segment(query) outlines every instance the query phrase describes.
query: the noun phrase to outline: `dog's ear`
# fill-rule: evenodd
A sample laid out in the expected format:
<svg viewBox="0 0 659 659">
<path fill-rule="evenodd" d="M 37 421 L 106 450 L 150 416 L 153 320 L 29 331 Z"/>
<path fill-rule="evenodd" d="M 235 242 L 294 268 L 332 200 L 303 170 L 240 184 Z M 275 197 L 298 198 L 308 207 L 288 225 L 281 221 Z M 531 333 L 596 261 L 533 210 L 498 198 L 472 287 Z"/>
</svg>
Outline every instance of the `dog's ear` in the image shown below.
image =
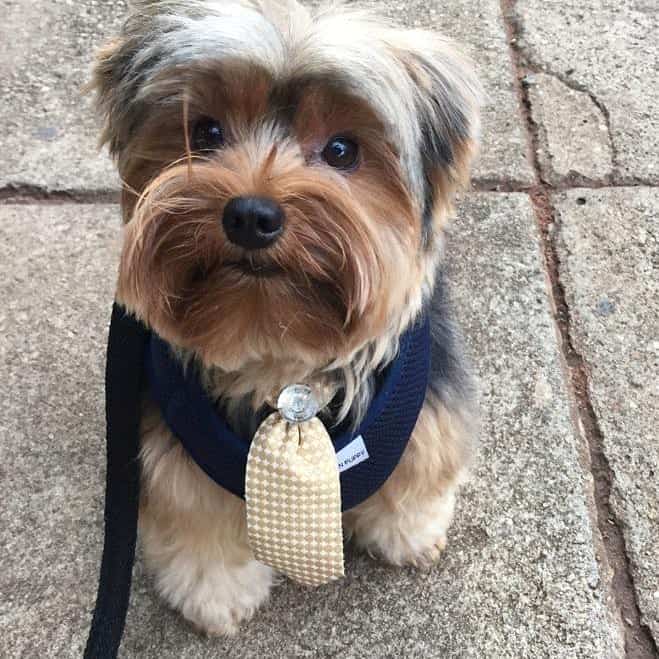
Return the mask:
<svg viewBox="0 0 659 659">
<path fill-rule="evenodd" d="M 422 207 L 424 234 L 427 239 L 433 229 L 440 231 L 450 213 L 453 194 L 456 188 L 467 183 L 473 158 L 477 153 L 480 135 L 480 109 L 483 98 L 483 92 L 472 64 L 456 50 L 452 43 L 435 33 L 417 30 L 398 31 L 392 45 L 398 59 L 402 62 L 411 80 L 418 124 L 421 176 L 424 199 Z"/>
<path fill-rule="evenodd" d="M 104 123 L 100 139 L 100 145 L 108 144 L 112 154 L 116 155 L 120 152 L 121 138 L 116 112 L 119 104 L 118 94 L 123 71 L 128 57 L 126 40 L 120 36 L 105 45 L 97 52 L 92 74 L 92 78 L 86 89 L 95 93 L 96 97 L 96 108 Z"/>
<path fill-rule="evenodd" d="M 99 146 L 108 145 L 110 153 L 116 159 L 121 175 L 125 176 L 124 168 L 126 163 L 122 161 L 130 132 L 130 97 L 134 96 L 133 88 L 127 82 L 128 70 L 137 50 L 135 46 L 127 37 L 118 37 L 105 45 L 97 52 L 91 80 L 88 86 L 88 91 L 94 92 L 96 96 L 95 103 L 97 111 L 103 122 L 99 142 Z M 129 185 L 122 188 L 122 208 L 124 221 L 128 221 L 138 198 Z"/>
<path fill-rule="evenodd" d="M 412 30 L 404 32 L 403 43 L 398 44 L 400 56 L 413 82 L 416 92 L 416 102 L 421 133 L 421 149 L 424 167 L 428 169 L 427 176 L 432 176 L 435 170 L 449 171 L 456 182 L 464 182 L 468 177 L 470 165 L 480 137 L 480 109 L 483 93 L 472 64 L 456 50 L 452 44 L 438 35 L 429 32 Z"/>
</svg>

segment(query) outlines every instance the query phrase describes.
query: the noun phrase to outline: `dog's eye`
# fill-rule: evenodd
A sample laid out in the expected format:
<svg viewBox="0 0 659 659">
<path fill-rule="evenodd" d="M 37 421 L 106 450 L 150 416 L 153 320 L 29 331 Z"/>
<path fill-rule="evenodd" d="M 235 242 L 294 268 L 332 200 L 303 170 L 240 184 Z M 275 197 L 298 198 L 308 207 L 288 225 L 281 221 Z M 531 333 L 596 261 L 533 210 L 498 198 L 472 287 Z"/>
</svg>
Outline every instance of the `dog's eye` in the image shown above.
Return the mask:
<svg viewBox="0 0 659 659">
<path fill-rule="evenodd" d="M 191 145 L 194 151 L 210 151 L 215 150 L 223 146 L 224 142 L 224 133 L 219 122 L 213 119 L 207 117 L 199 120 L 194 124 L 191 137 Z"/>
<path fill-rule="evenodd" d="M 357 163 L 359 155 L 359 147 L 357 143 L 350 139 L 345 137 L 333 137 L 325 147 L 322 153 L 322 157 L 330 166 L 338 169 L 347 170 L 354 168 Z"/>
</svg>

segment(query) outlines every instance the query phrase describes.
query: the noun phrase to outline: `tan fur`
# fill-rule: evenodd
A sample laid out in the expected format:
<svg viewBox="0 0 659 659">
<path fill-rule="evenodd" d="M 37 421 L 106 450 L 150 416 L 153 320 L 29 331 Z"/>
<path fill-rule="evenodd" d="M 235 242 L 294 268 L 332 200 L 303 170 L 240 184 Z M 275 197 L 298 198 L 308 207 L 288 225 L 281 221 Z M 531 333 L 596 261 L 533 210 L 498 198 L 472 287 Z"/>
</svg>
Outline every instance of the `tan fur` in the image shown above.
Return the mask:
<svg viewBox="0 0 659 659">
<path fill-rule="evenodd" d="M 469 449 L 473 432 L 470 420 L 462 417 L 459 412 L 449 411 L 434 395 L 429 395 L 420 414 L 416 427 L 400 463 L 386 483 L 371 497 L 344 515 L 344 527 L 353 535 L 357 545 L 370 553 L 396 565 L 408 564 L 427 567 L 439 557 L 439 552 L 446 545 L 448 528 L 452 520 L 457 487 L 465 479 L 470 456 Z"/>
<path fill-rule="evenodd" d="M 170 342 L 195 351 L 204 363 L 236 371 L 252 360 L 307 353 L 315 366 L 351 357 L 356 350 L 385 333 L 407 304 L 418 310 L 415 295 L 421 273 L 417 258 L 420 228 L 414 216 L 419 213 L 406 192 L 396 158 L 383 141 L 378 119 L 356 100 L 316 89 L 311 95 L 309 113 L 317 122 L 296 127 L 297 142 L 278 137 L 275 127 L 266 122 L 223 151 L 221 161 L 206 157 L 180 157 L 145 187 L 125 232 L 118 292 L 119 299 Z M 285 276 L 264 280 L 247 280 L 230 267 L 240 254 L 225 238 L 218 224 L 224 206 L 229 199 L 249 193 L 275 198 L 286 213 L 287 229 L 282 239 L 265 255 L 258 255 L 260 265 L 279 267 Z M 359 136 L 364 164 L 349 177 L 307 165 L 341 125 Z M 141 140 L 140 156 L 150 153 L 154 161 L 161 145 L 151 148 L 145 135 Z M 233 131 L 241 134 L 247 128 L 234 116 Z M 201 269 L 206 285 L 194 280 Z M 186 151 L 183 136 L 177 149 Z M 240 354 L 231 351 L 239 343 Z M 131 186 L 140 184 L 133 176 Z"/>
<path fill-rule="evenodd" d="M 156 587 L 163 598 L 197 628 L 208 634 L 234 634 L 240 622 L 250 617 L 268 596 L 274 577 L 272 570 L 254 560 L 247 544 L 245 506 L 244 502 L 212 482 L 190 458 L 181 445 L 170 433 L 153 408 L 148 408 L 144 416 L 141 453 L 143 489 L 139 518 L 141 542 L 147 564 L 155 577 Z"/>
<path fill-rule="evenodd" d="M 140 513 L 140 531 L 146 559 L 156 578 L 156 585 L 160 594 L 198 628 L 209 634 L 234 634 L 240 622 L 250 618 L 258 606 L 265 601 L 275 580 L 273 572 L 255 561 L 247 543 L 245 505 L 243 501 L 219 487 L 204 474 L 166 427 L 153 408 L 148 408 L 143 425 L 142 450 L 143 497 Z M 377 493 L 344 515 L 344 528 L 361 549 L 394 565 L 411 565 L 425 569 L 436 562 L 447 542 L 447 532 L 453 516 L 457 488 L 465 477 L 469 459 L 468 449 L 473 431 L 468 420 L 449 410 L 431 394 L 423 408 L 413 435 L 401 461 L 387 482 Z"/>
<path fill-rule="evenodd" d="M 200 365 L 203 385 L 232 420 L 246 403 L 253 414 L 271 393 L 293 383 L 332 378 L 344 401 L 334 420 L 359 423 L 372 396 L 374 374 L 396 357 L 400 337 L 432 300 L 444 233 L 456 187 L 465 181 L 477 145 L 479 86 L 466 63 L 441 36 L 417 30 L 400 30 L 361 11 L 342 6 L 312 12 L 292 0 L 138 0 L 119 38 L 99 53 L 93 84 L 104 121 L 103 142 L 109 143 L 124 184 L 122 207 L 125 223 L 117 299 L 173 346 L 179 359 Z M 140 529 L 145 558 L 161 596 L 201 631 L 212 634 L 233 634 L 268 596 L 276 575 L 255 561 L 247 544 L 245 503 L 210 480 L 185 451 L 148 401 L 142 427 L 142 491 Z M 359 547 L 394 564 L 425 566 L 435 561 L 446 542 L 457 488 L 467 468 L 472 431 L 465 398 L 453 401 L 448 387 L 441 398 L 430 392 L 401 463 L 380 491 L 344 516 L 344 526 Z M 247 252 L 229 242 L 221 226 L 222 211 L 232 198 L 246 195 L 268 196 L 284 211 L 285 231 L 269 249 Z M 321 159 L 324 146 L 338 134 L 359 143 L 360 159 L 351 171 L 334 170 Z M 227 142 L 213 152 L 194 153 L 189 140 L 195 123 L 206 117 L 221 123 Z M 268 271 L 264 277 L 245 270 L 245 264 Z"/>
</svg>

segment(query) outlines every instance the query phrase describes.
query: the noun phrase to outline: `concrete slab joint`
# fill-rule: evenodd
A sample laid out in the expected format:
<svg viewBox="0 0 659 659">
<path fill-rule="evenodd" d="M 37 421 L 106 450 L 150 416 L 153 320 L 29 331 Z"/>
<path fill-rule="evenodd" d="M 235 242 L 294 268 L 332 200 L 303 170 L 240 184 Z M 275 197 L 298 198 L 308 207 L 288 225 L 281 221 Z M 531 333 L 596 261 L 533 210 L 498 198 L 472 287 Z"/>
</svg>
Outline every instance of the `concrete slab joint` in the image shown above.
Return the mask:
<svg viewBox="0 0 659 659">
<path fill-rule="evenodd" d="M 567 303 L 572 310 L 569 327 L 570 341 L 588 369 L 588 398 L 591 417 L 590 429 L 602 458 L 594 457 L 605 474 L 606 488 L 597 494 L 605 496 L 606 523 L 601 530 L 618 563 L 618 573 L 613 583 L 618 593 L 623 621 L 631 630 L 636 609 L 647 641 L 654 640 L 655 650 L 659 631 L 659 545 L 656 540 L 659 533 L 659 449 L 656 445 L 656 419 L 659 414 L 656 375 L 659 362 L 659 284 L 656 275 L 656 256 L 659 244 L 656 232 L 656 209 L 659 205 L 659 191 L 648 188 L 620 188 L 605 190 L 571 190 L 556 196 L 556 246 Z M 643 638 L 637 634 L 636 648 L 643 647 Z M 627 586 L 623 582 L 625 571 L 629 576 Z"/>
<path fill-rule="evenodd" d="M 586 445 L 590 470 L 593 476 L 593 513 L 612 574 L 609 587 L 615 601 L 614 612 L 625 637 L 626 656 L 657 657 L 657 603 L 654 598 L 659 580 L 652 566 L 659 562 L 655 553 L 643 544 L 651 526 L 655 538 L 659 532 L 656 513 L 657 492 L 654 486 L 635 483 L 616 467 L 616 447 L 608 438 L 604 422 L 606 409 L 598 405 L 596 373 L 602 362 L 601 354 L 583 353 L 583 344 L 578 339 L 579 318 L 583 308 L 567 285 L 563 260 L 571 247 L 559 242 L 563 218 L 557 207 L 556 189 L 569 187 L 579 182 L 598 188 L 625 180 L 618 162 L 609 109 L 591 92 L 571 78 L 576 70 L 571 68 L 558 75 L 549 66 L 536 64 L 539 59 L 551 61 L 558 44 L 539 39 L 545 24 L 538 22 L 540 13 L 547 6 L 533 1 L 525 4 L 503 0 L 502 6 L 509 30 L 509 40 L 518 86 L 521 113 L 525 117 L 537 184 L 531 192 L 542 237 L 545 264 L 550 284 L 557 328 L 561 336 L 567 377 L 571 384 L 579 426 Z M 599 235 L 597 245 L 603 252 L 598 256 L 606 263 L 599 274 L 601 279 L 616 271 L 617 249 L 609 246 L 612 234 L 624 241 L 634 232 L 633 226 L 619 227 L 628 223 L 621 210 L 632 216 L 637 208 L 657 210 L 656 200 L 646 203 L 646 192 L 631 193 L 640 198 L 632 208 L 624 204 L 613 189 L 607 198 L 611 208 L 600 203 L 598 212 L 611 212 L 617 220 L 609 226 L 611 235 L 602 229 L 600 215 L 588 229 Z M 568 192 L 572 206 L 585 208 L 595 191 L 577 190 Z M 605 295 L 594 304 L 598 314 L 604 318 L 615 313 L 615 304 Z M 542 15 L 550 24 L 547 32 L 557 32 L 551 20 L 576 10 L 570 1 L 566 10 Z M 630 487 L 641 490 L 640 515 L 631 512 Z M 651 448 L 644 456 L 651 464 L 645 471 L 656 475 L 658 459 Z M 638 286 L 643 295 L 652 290 L 651 280 L 642 277 Z M 574 262 L 585 268 L 597 255 L 581 255 Z M 637 296 L 632 296 L 634 315 L 647 308 Z M 641 358 L 631 360 L 632 370 L 643 370 L 647 361 Z M 648 271 L 647 261 L 632 259 L 636 270 Z M 595 325 L 581 329 L 581 336 L 596 333 Z M 629 288 L 620 282 L 618 290 L 625 290 L 624 299 L 629 300 Z M 640 231 L 647 243 L 648 229 L 642 221 Z M 656 425 L 658 410 L 651 407 L 650 417 Z M 658 314 L 650 312 L 656 334 Z M 636 323 L 632 337 L 644 331 Z M 584 279 L 573 286 L 584 286 Z M 620 395 L 620 383 L 615 392 Z M 617 416 L 614 425 L 621 424 Z"/>
</svg>

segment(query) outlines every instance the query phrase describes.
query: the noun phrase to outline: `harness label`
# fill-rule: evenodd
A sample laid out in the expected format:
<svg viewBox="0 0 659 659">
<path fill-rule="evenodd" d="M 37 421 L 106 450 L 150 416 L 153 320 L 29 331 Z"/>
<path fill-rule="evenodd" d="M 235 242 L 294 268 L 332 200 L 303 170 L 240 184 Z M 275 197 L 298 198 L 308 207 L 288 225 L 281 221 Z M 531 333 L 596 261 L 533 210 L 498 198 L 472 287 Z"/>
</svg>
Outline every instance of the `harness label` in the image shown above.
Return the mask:
<svg viewBox="0 0 659 659">
<path fill-rule="evenodd" d="M 341 473 L 348 470 L 365 461 L 369 458 L 369 455 L 362 436 L 361 435 L 357 437 L 345 447 L 336 454 L 340 474 Z"/>
</svg>

